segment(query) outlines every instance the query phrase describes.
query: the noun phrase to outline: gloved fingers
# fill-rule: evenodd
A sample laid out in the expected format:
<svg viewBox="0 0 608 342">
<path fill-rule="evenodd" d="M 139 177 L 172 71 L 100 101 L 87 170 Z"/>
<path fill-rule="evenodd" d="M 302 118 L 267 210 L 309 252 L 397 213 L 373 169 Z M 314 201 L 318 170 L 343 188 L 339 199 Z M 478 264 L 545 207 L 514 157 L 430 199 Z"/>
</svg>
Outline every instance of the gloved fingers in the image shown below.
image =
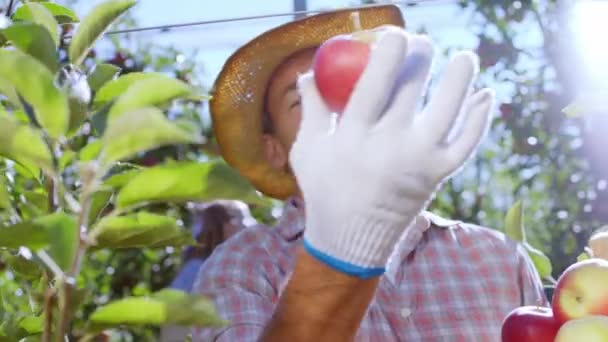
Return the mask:
<svg viewBox="0 0 608 342">
<path fill-rule="evenodd" d="M 394 86 L 398 71 L 404 60 L 407 50 L 407 33 L 401 29 L 390 27 L 380 34 L 379 40 L 374 43 L 369 55 L 369 62 L 358 81 L 353 91 L 346 107 L 338 129 L 351 130 L 352 126 L 361 127 L 369 127 L 375 124 L 381 115 L 390 96 L 390 91 Z"/>
<path fill-rule="evenodd" d="M 463 104 L 470 91 L 472 82 L 478 71 L 478 58 L 473 52 L 460 52 L 451 60 L 445 72 L 439 82 L 437 89 L 434 93 L 424 113 L 423 119 L 426 127 L 433 131 L 434 134 L 441 143 L 448 135 L 455 122 L 462 110 Z"/>
<path fill-rule="evenodd" d="M 397 86 L 394 87 L 390 108 L 382 119 L 381 125 L 388 127 L 394 127 L 399 130 L 401 130 L 413 121 L 418 109 L 417 107 L 427 85 L 434 52 L 434 47 L 432 41 L 427 36 L 419 35 L 412 35 L 408 41 L 408 52 L 397 79 Z"/>
<path fill-rule="evenodd" d="M 486 88 L 471 96 L 467 114 L 464 120 L 461 132 L 445 150 L 447 155 L 445 159 L 447 167 L 451 169 L 448 172 L 456 171 L 472 154 L 486 134 L 490 126 L 492 109 L 494 105 L 495 94 L 493 90 Z"/>
<path fill-rule="evenodd" d="M 300 76 L 297 83 L 302 105 L 302 116 L 298 133 L 298 139 L 302 139 L 306 140 L 307 138 L 324 134 L 328 134 L 331 126 L 331 118 L 330 111 L 323 100 L 316 86 L 313 74 L 309 72 Z"/>
</svg>

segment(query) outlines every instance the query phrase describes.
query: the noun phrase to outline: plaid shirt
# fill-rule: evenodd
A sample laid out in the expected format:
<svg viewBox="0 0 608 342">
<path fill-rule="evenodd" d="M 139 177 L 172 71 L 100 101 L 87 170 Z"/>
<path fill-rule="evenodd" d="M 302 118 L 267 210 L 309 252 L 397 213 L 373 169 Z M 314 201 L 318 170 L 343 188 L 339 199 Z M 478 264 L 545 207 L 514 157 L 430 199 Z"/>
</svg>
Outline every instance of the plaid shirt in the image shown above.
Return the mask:
<svg viewBox="0 0 608 342">
<path fill-rule="evenodd" d="M 443 219 L 426 211 L 431 223 L 430 229 L 408 234 L 400 241 L 380 281 L 375 295 L 359 328 L 356 341 L 460 341 L 467 342 L 500 341 L 501 320 L 515 307 L 531 304 L 548 305 L 543 287 L 533 265 L 522 247 L 495 230 Z M 202 267 L 194 289 L 196 293 L 208 296 L 213 300 L 221 316 L 230 321 L 229 326 L 220 329 L 198 328 L 193 330 L 193 341 L 256 341 L 271 317 L 294 265 L 296 248 L 302 243 L 303 216 L 294 200 L 287 202 L 283 216 L 275 229 L 263 226 L 246 229 L 219 246 Z"/>
</svg>

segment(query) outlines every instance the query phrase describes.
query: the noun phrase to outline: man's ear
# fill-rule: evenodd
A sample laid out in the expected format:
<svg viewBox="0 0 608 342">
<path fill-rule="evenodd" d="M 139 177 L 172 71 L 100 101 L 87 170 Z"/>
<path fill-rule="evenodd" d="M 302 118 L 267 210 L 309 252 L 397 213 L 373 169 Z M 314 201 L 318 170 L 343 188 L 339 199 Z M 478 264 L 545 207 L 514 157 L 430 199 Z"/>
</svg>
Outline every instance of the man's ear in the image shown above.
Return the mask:
<svg viewBox="0 0 608 342">
<path fill-rule="evenodd" d="M 277 138 L 269 134 L 263 134 L 263 146 L 265 158 L 271 165 L 274 168 L 278 170 L 284 169 L 288 163 L 288 153 L 284 147 Z"/>
</svg>

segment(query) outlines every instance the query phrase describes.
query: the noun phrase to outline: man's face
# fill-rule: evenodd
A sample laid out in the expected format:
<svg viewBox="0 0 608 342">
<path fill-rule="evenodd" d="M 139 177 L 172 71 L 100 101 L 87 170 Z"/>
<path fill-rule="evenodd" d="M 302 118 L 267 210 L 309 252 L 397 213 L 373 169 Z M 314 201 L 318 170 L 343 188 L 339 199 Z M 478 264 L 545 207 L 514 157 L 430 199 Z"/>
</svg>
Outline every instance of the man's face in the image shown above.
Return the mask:
<svg viewBox="0 0 608 342">
<path fill-rule="evenodd" d="M 315 50 L 309 49 L 298 53 L 294 55 L 277 68 L 267 90 L 267 99 L 266 108 L 272 122 L 273 131 L 265 137 L 266 152 L 267 158 L 270 158 L 273 165 L 278 168 L 283 168 L 287 166 L 288 156 L 289 151 L 296 138 L 301 118 L 301 111 L 300 98 L 296 87 L 296 83 L 299 75 L 308 71 L 311 66 Z M 275 149 L 281 149 L 284 151 L 278 151 Z"/>
</svg>

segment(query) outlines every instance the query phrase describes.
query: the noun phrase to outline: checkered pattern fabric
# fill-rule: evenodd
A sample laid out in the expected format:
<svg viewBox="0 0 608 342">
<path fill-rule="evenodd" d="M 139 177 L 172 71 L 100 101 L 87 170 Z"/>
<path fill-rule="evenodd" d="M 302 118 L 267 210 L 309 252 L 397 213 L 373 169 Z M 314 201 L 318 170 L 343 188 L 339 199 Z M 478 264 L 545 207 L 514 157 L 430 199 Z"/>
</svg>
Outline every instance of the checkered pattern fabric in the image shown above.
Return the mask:
<svg viewBox="0 0 608 342">
<path fill-rule="evenodd" d="M 549 305 L 541 282 L 524 249 L 495 230 L 445 219 L 427 213 L 432 223 L 430 228 L 414 237 L 402 239 L 398 245 L 358 331 L 356 341 L 416 341 L 493 342 L 500 341 L 501 320 L 514 308 L 523 305 Z M 220 329 L 198 328 L 193 330 L 193 341 L 256 341 L 273 312 L 294 265 L 296 248 L 302 244 L 303 217 L 296 202 L 290 201 L 286 206 L 283 217 L 275 228 L 261 226 L 246 229 L 220 246 L 201 268 L 194 292 L 211 297 L 217 307 L 221 316 L 230 321 L 229 327 Z"/>
</svg>

